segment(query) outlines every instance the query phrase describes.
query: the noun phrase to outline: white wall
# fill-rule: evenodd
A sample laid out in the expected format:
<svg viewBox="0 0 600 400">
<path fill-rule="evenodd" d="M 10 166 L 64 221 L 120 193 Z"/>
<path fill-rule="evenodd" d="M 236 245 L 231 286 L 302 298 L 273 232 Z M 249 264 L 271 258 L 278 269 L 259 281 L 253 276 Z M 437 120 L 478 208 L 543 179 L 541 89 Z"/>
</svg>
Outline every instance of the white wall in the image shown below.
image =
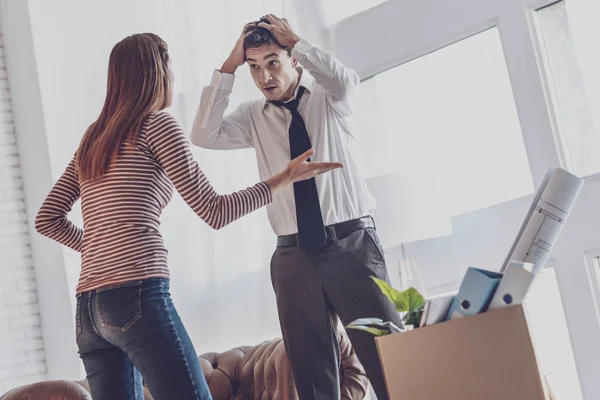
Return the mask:
<svg viewBox="0 0 600 400">
<path fill-rule="evenodd" d="M 28 11 L 26 2 L 8 0 L 1 3 L 0 15 L 4 37 L 7 72 L 10 77 L 14 115 L 23 178 L 28 224 L 30 232 L 32 254 L 36 273 L 37 288 L 47 367 L 49 376 L 63 375 L 67 377 L 78 375 L 79 369 L 74 341 L 69 339 L 74 336 L 74 321 L 69 310 L 69 294 L 65 277 L 63 253 L 60 249 L 34 233 L 33 219 L 42 200 L 48 191 L 53 179 L 51 174 L 46 144 L 44 118 L 39 93 L 39 84 Z"/>
<path fill-rule="evenodd" d="M 46 378 L 45 357 L 34 268 L 30 245 L 30 234 L 28 226 L 21 166 L 18 151 L 9 85 L 4 58 L 3 36 L 0 32 L 0 394 L 12 387 Z"/>
<path fill-rule="evenodd" d="M 541 0 L 459 0 L 451 2 L 443 0 L 391 0 L 341 22 L 329 32 L 337 56 L 348 65 L 356 69 L 363 79 L 495 25 L 499 28 L 534 184 L 538 187 L 548 168 L 559 165 L 560 156 L 555 145 L 554 121 L 547 106 L 546 89 L 537 61 L 532 32 L 531 16 L 533 9 L 553 2 Z M 584 256 L 585 251 L 600 247 L 600 237 L 597 228 L 600 218 L 597 209 L 600 196 L 600 182 L 590 180 L 584 188 L 566 224 L 552 255 L 556 260 L 556 271 L 578 371 L 585 399 L 600 399 L 600 381 L 596 378 L 600 368 L 600 326 Z M 427 286 L 432 288 L 458 284 L 468 266 L 496 269 L 500 267 L 520 226 L 531 201 L 531 195 L 489 208 L 453 218 L 453 236 L 406 245 L 407 257 L 415 259 Z"/>
</svg>

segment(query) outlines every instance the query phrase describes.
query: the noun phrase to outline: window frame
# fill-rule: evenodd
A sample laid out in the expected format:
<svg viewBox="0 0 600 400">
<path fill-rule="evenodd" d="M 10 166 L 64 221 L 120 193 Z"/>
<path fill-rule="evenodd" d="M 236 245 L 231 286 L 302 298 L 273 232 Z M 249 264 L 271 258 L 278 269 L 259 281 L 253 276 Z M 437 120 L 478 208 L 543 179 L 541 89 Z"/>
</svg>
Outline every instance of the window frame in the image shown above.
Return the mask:
<svg viewBox="0 0 600 400">
<path fill-rule="evenodd" d="M 568 128 L 562 126 L 562 119 L 558 96 L 551 84 L 551 67 L 548 62 L 547 56 L 545 53 L 545 43 L 541 27 L 538 23 L 538 17 L 537 12 L 540 10 L 568 0 L 538 0 L 531 1 L 527 10 L 527 15 L 531 29 L 531 39 L 534 44 L 534 49 L 539 68 L 539 74 L 542 80 L 542 84 L 546 101 L 548 105 L 548 111 L 556 148 L 561 167 L 573 173 L 577 170 L 575 163 L 568 147 L 569 137 Z M 600 171 L 594 173 L 578 176 L 587 181 L 595 181 L 600 180 Z M 600 131 L 595 134 L 600 137 Z M 595 127 L 596 129 L 600 129 L 600 127 Z"/>
</svg>

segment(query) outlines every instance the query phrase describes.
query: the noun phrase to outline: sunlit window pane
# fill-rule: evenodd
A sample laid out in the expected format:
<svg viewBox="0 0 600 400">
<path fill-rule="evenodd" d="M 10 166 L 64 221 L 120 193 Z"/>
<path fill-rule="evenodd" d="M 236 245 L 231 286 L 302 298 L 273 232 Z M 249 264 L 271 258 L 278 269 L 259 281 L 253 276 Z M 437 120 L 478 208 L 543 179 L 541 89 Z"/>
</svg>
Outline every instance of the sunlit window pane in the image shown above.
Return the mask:
<svg viewBox="0 0 600 400">
<path fill-rule="evenodd" d="M 531 175 L 498 31 L 494 28 L 379 74 L 362 83 L 358 114 L 359 142 L 368 176 L 387 174 L 412 174 L 432 177 L 432 182 L 442 185 L 442 195 L 439 201 L 445 203 L 453 216 L 530 194 L 533 190 Z"/>
</svg>

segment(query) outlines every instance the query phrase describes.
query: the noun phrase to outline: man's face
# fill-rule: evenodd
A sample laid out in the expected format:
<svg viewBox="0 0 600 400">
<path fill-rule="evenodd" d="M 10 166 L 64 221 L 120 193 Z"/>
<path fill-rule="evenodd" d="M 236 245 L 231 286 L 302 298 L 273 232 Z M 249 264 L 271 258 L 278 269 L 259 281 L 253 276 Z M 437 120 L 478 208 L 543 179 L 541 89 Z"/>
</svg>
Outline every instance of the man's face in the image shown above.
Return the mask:
<svg viewBox="0 0 600 400">
<path fill-rule="evenodd" d="M 284 48 L 274 44 L 269 44 L 255 48 L 248 48 L 246 51 L 246 58 L 255 84 L 268 100 L 273 101 L 285 101 L 292 97 L 299 77 L 298 71 L 295 68 L 296 64 L 296 60 L 291 57 Z"/>
</svg>

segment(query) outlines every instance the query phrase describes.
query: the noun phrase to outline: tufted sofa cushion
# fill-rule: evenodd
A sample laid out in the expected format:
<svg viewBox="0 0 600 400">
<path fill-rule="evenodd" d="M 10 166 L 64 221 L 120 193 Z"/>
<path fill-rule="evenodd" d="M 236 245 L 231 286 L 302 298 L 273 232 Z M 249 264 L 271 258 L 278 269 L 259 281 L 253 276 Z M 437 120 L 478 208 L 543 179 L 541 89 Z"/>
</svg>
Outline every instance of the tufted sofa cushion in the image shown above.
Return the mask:
<svg viewBox="0 0 600 400">
<path fill-rule="evenodd" d="M 45 381 L 32 384 L 13 389 L 3 395 L 0 400 L 75 400 L 91 400 L 89 393 L 80 385 L 73 381 L 59 380 L 54 380 L 50 381 Z"/>
<path fill-rule="evenodd" d="M 211 352 L 200 355 L 199 359 L 211 392 L 215 398 L 232 399 L 243 399 L 241 392 L 242 383 L 239 372 L 240 371 L 239 364 L 244 357 L 253 347 L 248 346 L 243 346 L 221 353 Z"/>
<path fill-rule="evenodd" d="M 240 347 L 221 353 L 206 353 L 199 356 L 201 364 L 214 400 L 298 400 L 294 382 L 282 339 L 275 339 L 252 347 L 248 346 Z M 90 400 L 89 387 L 86 381 L 77 382 L 69 381 L 45 381 L 14 389 L 0 397 L 1 400 Z M 362 367 L 357 358 L 346 334 L 342 331 L 339 335 L 341 362 L 340 377 L 342 400 L 361 400 L 365 398 L 368 386 L 368 380 Z M 149 392 L 145 388 L 145 400 L 153 400 Z"/>
<path fill-rule="evenodd" d="M 242 347 L 223 353 L 208 353 L 200 356 L 200 360 L 212 394 L 215 400 L 265 400 L 270 399 L 293 400 L 298 399 L 290 366 L 282 339 L 274 339 L 253 347 Z M 338 335 L 341 359 L 340 379 L 342 399 L 361 400 L 365 398 L 368 388 L 368 380 L 362 367 L 345 332 L 341 331 Z"/>
</svg>

